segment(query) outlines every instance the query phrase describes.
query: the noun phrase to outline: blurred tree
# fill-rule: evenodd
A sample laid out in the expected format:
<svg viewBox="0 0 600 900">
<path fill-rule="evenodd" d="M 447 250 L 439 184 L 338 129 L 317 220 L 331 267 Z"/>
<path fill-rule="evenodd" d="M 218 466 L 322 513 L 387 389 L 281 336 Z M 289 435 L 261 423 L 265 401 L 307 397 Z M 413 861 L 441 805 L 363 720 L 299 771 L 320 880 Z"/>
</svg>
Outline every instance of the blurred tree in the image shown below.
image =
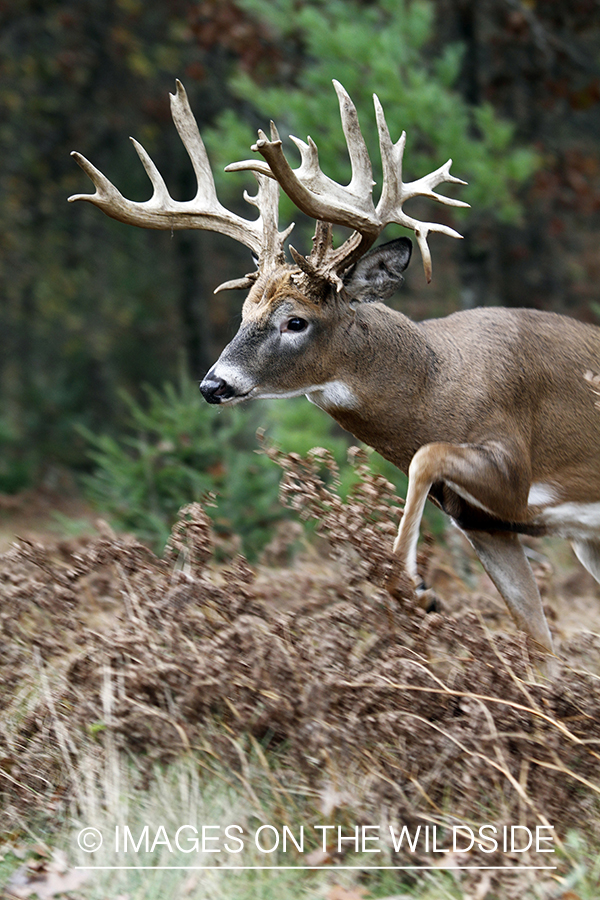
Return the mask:
<svg viewBox="0 0 600 900">
<path fill-rule="evenodd" d="M 406 167 L 412 177 L 454 155 L 456 172 L 471 181 L 464 194 L 475 207 L 469 218 L 456 222 L 469 238 L 461 244 L 436 239 L 434 284 L 427 291 L 426 314 L 441 314 L 466 303 L 497 302 L 568 308 L 587 316 L 600 269 L 597 251 L 600 207 L 598 30 L 600 9 L 596 0 L 430 0 L 271 0 L 173 0 L 149 6 L 138 0 L 0 0 L 0 456 L 0 489 L 16 489 L 50 464 L 82 465 L 86 447 L 72 427 L 77 421 L 94 430 L 118 430 L 128 412 L 118 393 L 122 388 L 140 398 L 140 383 L 161 384 L 176 373 L 181 347 L 193 379 L 201 376 L 233 331 L 240 298 L 235 293 L 212 302 L 212 287 L 249 266 L 243 249 L 213 234 L 145 232 L 111 221 L 86 205 L 66 206 L 67 195 L 84 190 L 85 178 L 68 156 L 70 149 L 81 150 L 129 196 L 139 200 L 150 195 L 146 176 L 126 137 L 132 133 L 147 147 L 177 198 L 191 197 L 195 187 L 189 162 L 169 117 L 167 95 L 177 75 L 184 80 L 201 129 L 219 117 L 219 126 L 210 143 L 214 156 L 223 163 L 248 153 L 248 143 L 271 114 L 283 129 L 317 138 L 327 172 L 343 180 L 347 168 L 331 76 L 341 79 L 356 100 L 369 144 L 374 144 L 371 90 L 380 93 L 392 131 L 409 130 Z M 409 312 L 424 313 L 424 295 L 417 272 L 402 303 Z M 242 176 L 228 176 L 236 199 L 241 197 Z M 527 180 L 534 164 L 532 141 L 543 165 Z"/>
<path fill-rule="evenodd" d="M 375 182 L 382 181 L 372 97 L 374 91 L 380 97 L 394 141 L 405 128 L 408 135 L 404 177 L 407 181 L 436 168 L 452 156 L 459 171 L 470 183 L 468 191 L 462 191 L 476 209 L 491 209 L 500 220 L 515 221 L 521 212 L 515 191 L 534 172 L 538 162 L 535 151 L 516 143 L 514 125 L 498 117 L 489 103 L 469 104 L 454 87 L 460 73 L 463 46 L 452 42 L 431 53 L 434 30 L 434 6 L 424 0 L 384 0 L 369 4 L 348 0 L 302 0 L 237 0 L 244 9 L 264 19 L 277 43 L 295 40 L 303 50 L 296 56 L 301 62 L 284 85 L 262 79 L 260 70 L 250 73 L 236 69 L 230 83 L 232 94 L 263 109 L 263 123 L 269 116 L 276 120 L 284 138 L 292 131 L 304 139 L 308 131 L 317 143 L 324 168 L 335 181 L 349 181 L 350 169 L 339 122 L 338 103 L 330 82 L 336 77 L 345 86 L 356 105 L 373 165 Z M 254 138 L 235 110 L 227 109 L 220 115 L 216 132 L 208 139 L 214 155 L 223 161 L 235 158 Z"/>
<path fill-rule="evenodd" d="M 23 0 L 14 4 L 0 3 L 0 152 L 3 162 L 0 180 L 0 333 L 3 339 L 0 360 L 0 443 L 5 460 L 11 457 L 22 475 L 7 480 L 16 487 L 49 462 L 77 465 L 86 457 L 84 440 L 74 435 L 73 422 L 116 427 L 127 411 L 118 399 L 119 387 L 138 392 L 140 382 L 159 383 L 177 370 L 179 346 L 186 349 L 189 369 L 200 378 L 217 351 L 203 301 L 205 272 L 212 289 L 213 272 L 226 258 L 218 238 L 197 244 L 196 236 L 138 231 L 104 219 L 86 206 L 68 207 L 65 197 L 81 189 L 83 176 L 68 155 L 74 147 L 86 153 L 131 196 L 148 197 L 147 179 L 126 137 L 131 132 L 141 139 L 166 171 L 175 194 L 191 196 L 195 188 L 188 159 L 171 124 L 167 95 L 177 73 L 185 78 L 201 125 L 227 104 L 226 76 L 234 62 L 247 70 L 277 54 L 245 14 L 231 2 L 176 0 L 150 7 L 137 0 Z M 228 326 L 227 309 L 220 313 Z"/>
<path fill-rule="evenodd" d="M 544 163 L 522 192 L 524 218 L 520 227 L 498 224 L 476 216 L 461 247 L 463 284 L 472 304 L 482 303 L 486 296 L 505 305 L 524 305 L 569 312 L 585 319 L 595 319 L 592 313 L 600 274 L 600 94 L 600 4 L 592 0 L 436 0 L 436 40 L 441 43 L 460 41 L 464 48 L 458 87 L 470 104 L 488 103 L 514 123 L 518 139 L 534 144 Z"/>
</svg>

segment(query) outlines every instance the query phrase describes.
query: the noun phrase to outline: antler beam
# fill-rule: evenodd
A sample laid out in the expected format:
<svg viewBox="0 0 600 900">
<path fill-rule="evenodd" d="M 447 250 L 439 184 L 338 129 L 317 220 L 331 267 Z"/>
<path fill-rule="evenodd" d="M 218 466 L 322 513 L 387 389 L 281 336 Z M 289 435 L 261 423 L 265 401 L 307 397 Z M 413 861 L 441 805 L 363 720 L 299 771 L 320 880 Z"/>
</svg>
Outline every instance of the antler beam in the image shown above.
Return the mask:
<svg viewBox="0 0 600 900">
<path fill-rule="evenodd" d="M 245 200 L 259 208 L 259 217 L 254 221 L 246 219 L 228 210 L 219 202 L 208 157 L 183 85 L 177 80 L 175 94 L 170 94 L 171 111 L 174 123 L 191 160 L 198 184 L 196 196 L 192 201 L 176 201 L 170 195 L 163 178 L 149 155 L 135 139 L 131 139 L 152 184 L 153 194 L 147 202 L 137 202 L 126 199 L 110 181 L 82 155 L 76 152 L 71 154 L 94 183 L 96 190 L 95 194 L 77 194 L 68 198 L 70 202 L 81 200 L 91 202 L 111 217 L 123 222 L 146 228 L 166 230 L 193 229 L 210 230 L 225 234 L 248 247 L 259 259 L 263 267 L 271 267 L 284 262 L 283 245 L 293 225 L 283 232 L 278 232 L 278 213 L 279 187 L 257 172 L 258 192 L 256 198 L 244 193 Z M 256 278 L 254 274 L 238 281 L 226 283 L 228 287 L 248 287 Z"/>
<path fill-rule="evenodd" d="M 466 184 L 450 173 L 451 160 L 430 174 L 407 184 L 402 181 L 402 165 L 406 136 L 404 131 L 395 145 L 391 140 L 381 103 L 375 94 L 374 101 L 383 169 L 383 185 L 379 203 L 374 206 L 372 168 L 354 104 L 341 84 L 334 81 L 352 172 L 351 182 L 343 187 L 324 174 L 320 167 L 317 146 L 309 136 L 307 142 L 291 137 L 301 154 L 301 165 L 293 171 L 283 152 L 281 138 L 272 122 L 270 139 L 261 130 L 253 150 L 261 153 L 265 160 L 247 160 L 226 166 L 226 171 L 252 170 L 258 182 L 257 197 L 244 194 L 246 201 L 258 207 L 259 217 L 252 222 L 228 210 L 218 200 L 208 157 L 183 85 L 177 80 L 176 93 L 170 95 L 173 120 L 193 166 L 198 186 L 195 199 L 183 202 L 174 200 L 152 159 L 137 141 L 131 139 L 153 186 L 153 196 L 145 203 L 127 200 L 101 172 L 79 153 L 71 154 L 95 184 L 95 194 L 79 194 L 69 197 L 69 201 L 84 200 L 92 203 L 117 220 L 147 228 L 172 230 L 188 228 L 210 230 L 226 234 L 249 248 L 259 260 L 258 271 L 240 280 L 229 282 L 217 289 L 251 286 L 260 273 L 271 270 L 284 262 L 284 242 L 294 225 L 280 233 L 278 229 L 279 185 L 300 210 L 324 226 L 341 225 L 355 229 L 347 241 L 335 250 L 322 228 L 313 251 L 301 267 L 305 272 L 335 284 L 339 291 L 343 285 L 342 274 L 371 247 L 388 223 L 396 223 L 414 231 L 422 256 L 427 281 L 431 280 L 431 257 L 427 241 L 432 231 L 460 238 L 460 234 L 448 225 L 420 221 L 404 212 L 403 205 L 415 196 L 425 197 L 453 207 L 469 207 L 468 203 L 438 194 L 434 188 L 443 183 Z M 296 263 L 300 255 L 290 247 Z"/>
<path fill-rule="evenodd" d="M 448 206 L 461 207 L 470 207 L 468 203 L 436 193 L 433 188 L 445 182 L 465 185 L 466 182 L 450 174 L 451 159 L 433 172 L 415 181 L 407 183 L 402 182 L 402 171 L 403 155 L 406 142 L 406 132 L 402 132 L 400 139 L 394 144 L 392 143 L 382 107 L 378 97 L 373 96 L 378 128 L 383 171 L 383 185 L 381 197 L 376 211 L 380 221 L 385 224 L 394 222 L 414 231 L 423 260 L 424 269 L 427 281 L 431 281 L 432 272 L 431 257 L 427 241 L 428 234 L 433 231 L 461 239 L 462 235 L 450 227 L 439 223 L 422 222 L 406 214 L 402 208 L 403 204 L 412 197 L 420 196 L 435 200 Z"/>
<path fill-rule="evenodd" d="M 463 184 L 467 183 L 450 174 L 451 160 L 431 174 L 410 183 L 402 183 L 402 162 L 406 136 L 404 132 L 396 144 L 392 143 L 381 104 L 375 94 L 374 99 L 384 176 L 381 198 L 376 208 L 372 202 L 373 181 L 371 165 L 354 104 L 340 83 L 333 81 L 338 98 L 342 123 L 352 167 L 352 179 L 347 187 L 337 184 L 320 170 L 316 143 L 309 137 L 307 142 L 291 137 L 301 153 L 301 166 L 293 171 L 283 153 L 281 141 L 273 124 L 271 141 L 261 130 L 257 142 L 252 149 L 261 153 L 266 161 L 249 160 L 228 166 L 228 172 L 248 169 L 275 179 L 298 208 L 315 219 L 352 228 L 362 236 L 359 242 L 353 237 L 335 252 L 337 272 L 347 268 L 372 245 L 387 224 L 394 222 L 414 231 L 421 251 L 427 280 L 431 281 L 431 259 L 427 241 L 428 234 L 434 230 L 460 239 L 460 234 L 449 226 L 417 220 L 403 212 L 402 205 L 410 199 L 419 195 L 453 207 L 469 207 L 468 203 L 438 194 L 432 189 L 444 182 Z"/>
</svg>

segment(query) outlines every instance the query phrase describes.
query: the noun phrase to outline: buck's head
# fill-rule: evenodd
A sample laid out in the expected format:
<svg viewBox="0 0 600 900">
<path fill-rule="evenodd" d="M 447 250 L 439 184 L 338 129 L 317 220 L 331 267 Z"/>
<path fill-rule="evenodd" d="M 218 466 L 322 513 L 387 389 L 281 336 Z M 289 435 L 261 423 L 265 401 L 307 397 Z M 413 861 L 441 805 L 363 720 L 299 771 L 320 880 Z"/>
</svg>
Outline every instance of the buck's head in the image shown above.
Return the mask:
<svg viewBox="0 0 600 900">
<path fill-rule="evenodd" d="M 402 273 L 409 263 L 412 247 L 409 238 L 400 238 L 368 252 L 346 273 L 341 290 L 314 272 L 310 275 L 296 266 L 284 265 L 259 278 L 251 290 L 243 306 L 241 324 L 237 334 L 205 377 L 199 389 L 209 403 L 235 403 L 251 398 L 287 397 L 327 392 L 340 403 L 347 401 L 349 394 L 343 371 L 348 364 L 348 345 L 353 343 L 357 304 L 388 297 L 403 283 Z"/>
<path fill-rule="evenodd" d="M 431 262 L 427 239 L 430 230 L 461 237 L 448 226 L 416 220 L 402 211 L 405 201 L 420 195 L 457 207 L 469 204 L 437 194 L 433 189 L 442 182 L 465 183 L 450 174 L 451 160 L 434 172 L 411 183 L 402 183 L 402 160 L 406 133 L 392 143 L 379 99 L 374 98 L 383 170 L 383 187 L 377 207 L 372 200 L 373 179 L 370 161 L 353 103 L 341 85 L 334 81 L 352 169 L 352 180 L 346 188 L 332 181 L 320 170 L 316 145 L 293 138 L 301 154 L 301 166 L 293 171 L 283 154 L 281 140 L 272 122 L 270 139 L 261 131 L 254 149 L 265 158 L 228 165 L 227 171 L 253 170 L 259 186 L 256 198 L 245 194 L 245 199 L 259 209 L 259 217 L 252 222 L 226 210 L 218 201 L 207 155 L 183 86 L 178 81 L 176 95 L 170 95 L 173 119 L 193 165 L 198 182 L 197 198 L 189 202 L 173 201 L 157 168 L 141 146 L 133 141 L 154 188 L 152 198 L 143 204 L 127 200 L 94 166 L 78 153 L 73 154 L 97 187 L 94 195 L 75 195 L 70 200 L 89 200 L 115 219 L 144 227 L 164 229 L 197 228 L 225 233 L 250 248 L 258 262 L 256 272 L 216 288 L 251 288 L 244 304 L 240 329 L 201 384 L 202 395 L 211 403 L 237 402 L 255 397 L 290 396 L 314 393 L 338 382 L 358 304 L 386 300 L 398 286 L 410 258 L 411 242 L 404 237 L 371 250 L 387 223 L 396 223 L 413 230 L 421 252 L 427 281 L 431 279 Z M 293 226 L 280 233 L 278 228 L 279 187 L 283 188 L 299 209 L 318 223 L 311 253 L 306 258 L 290 246 L 293 265 L 285 261 L 284 244 Z M 349 238 L 335 250 L 332 243 L 332 225 L 341 225 L 355 229 Z"/>
</svg>

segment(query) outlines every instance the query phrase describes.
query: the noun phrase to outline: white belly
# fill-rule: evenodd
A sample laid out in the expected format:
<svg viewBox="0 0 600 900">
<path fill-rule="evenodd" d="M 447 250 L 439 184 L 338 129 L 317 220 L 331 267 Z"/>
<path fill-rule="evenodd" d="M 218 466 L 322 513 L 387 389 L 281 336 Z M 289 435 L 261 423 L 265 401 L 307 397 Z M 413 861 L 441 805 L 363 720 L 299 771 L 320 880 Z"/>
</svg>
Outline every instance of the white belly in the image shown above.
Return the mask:
<svg viewBox="0 0 600 900">
<path fill-rule="evenodd" d="M 552 533 L 571 540 L 588 540 L 600 537 L 600 502 L 585 503 L 581 502 L 564 502 L 552 506 L 548 506 L 538 512 L 533 523 L 543 525 Z"/>
<path fill-rule="evenodd" d="M 563 501 L 560 499 L 561 489 L 558 485 L 539 483 L 533 483 L 530 488 L 528 500 L 528 505 L 534 516 L 533 523 L 545 527 L 549 532 L 574 541 L 596 539 L 600 538 L 600 501 L 584 502 Z"/>
</svg>

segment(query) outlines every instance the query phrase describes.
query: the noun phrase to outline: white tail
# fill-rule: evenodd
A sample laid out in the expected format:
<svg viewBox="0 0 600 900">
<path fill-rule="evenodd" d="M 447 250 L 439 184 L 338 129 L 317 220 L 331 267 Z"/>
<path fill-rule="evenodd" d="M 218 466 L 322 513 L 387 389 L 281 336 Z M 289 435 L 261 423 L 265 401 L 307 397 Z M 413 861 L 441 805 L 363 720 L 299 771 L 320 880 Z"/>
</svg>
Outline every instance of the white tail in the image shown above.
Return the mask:
<svg viewBox="0 0 600 900">
<path fill-rule="evenodd" d="M 600 357 L 600 330 L 557 315 L 530 310 L 476 309 L 417 324 L 382 303 L 398 288 L 411 255 L 411 242 L 403 237 L 371 249 L 386 225 L 395 222 L 414 230 L 428 281 L 432 273 L 427 237 L 432 231 L 460 237 L 450 226 L 416 220 L 403 212 L 405 201 L 420 195 L 455 207 L 468 205 L 433 191 L 442 182 L 463 183 L 449 173 L 450 162 L 415 182 L 403 183 L 401 170 L 405 136 L 393 145 L 378 99 L 374 98 L 384 176 L 380 200 L 373 204 L 371 165 L 354 106 L 341 85 L 335 83 L 353 174 L 347 188 L 335 183 L 320 170 L 315 142 L 294 140 L 301 152 L 301 167 L 291 170 L 274 124 L 269 139 L 261 132 L 255 148 L 265 159 L 232 164 L 227 170 L 253 169 L 259 182 L 258 198 L 249 198 L 260 210 L 259 219 L 251 223 L 225 210 L 218 202 L 207 158 L 183 89 L 178 83 L 172 114 L 196 170 L 199 186 L 197 198 L 189 203 L 174 202 L 150 159 L 136 146 L 155 189 L 152 199 L 143 205 L 126 201 L 108 180 L 77 153 L 75 157 L 96 184 L 96 194 L 71 197 L 91 201 L 113 217 L 148 228 L 194 227 L 220 231 L 249 246 L 259 258 L 258 270 L 226 287 L 252 287 L 244 304 L 241 328 L 202 382 L 201 390 L 207 402 L 234 404 L 251 398 L 305 396 L 409 475 L 408 496 L 394 552 L 420 591 L 416 562 L 417 539 L 426 498 L 440 506 L 466 534 L 519 626 L 548 651 L 553 646 L 539 595 L 518 534 L 557 534 L 572 540 L 581 563 L 600 581 L 600 417 L 583 374 L 597 370 Z M 305 214 L 318 220 L 313 249 L 306 258 L 290 247 L 294 265 L 283 261 L 283 243 L 289 232 L 277 231 L 278 185 Z M 355 231 L 338 249 L 332 249 L 332 225 L 350 226 Z M 394 593 L 397 581 L 391 576 L 388 587 Z"/>
</svg>

